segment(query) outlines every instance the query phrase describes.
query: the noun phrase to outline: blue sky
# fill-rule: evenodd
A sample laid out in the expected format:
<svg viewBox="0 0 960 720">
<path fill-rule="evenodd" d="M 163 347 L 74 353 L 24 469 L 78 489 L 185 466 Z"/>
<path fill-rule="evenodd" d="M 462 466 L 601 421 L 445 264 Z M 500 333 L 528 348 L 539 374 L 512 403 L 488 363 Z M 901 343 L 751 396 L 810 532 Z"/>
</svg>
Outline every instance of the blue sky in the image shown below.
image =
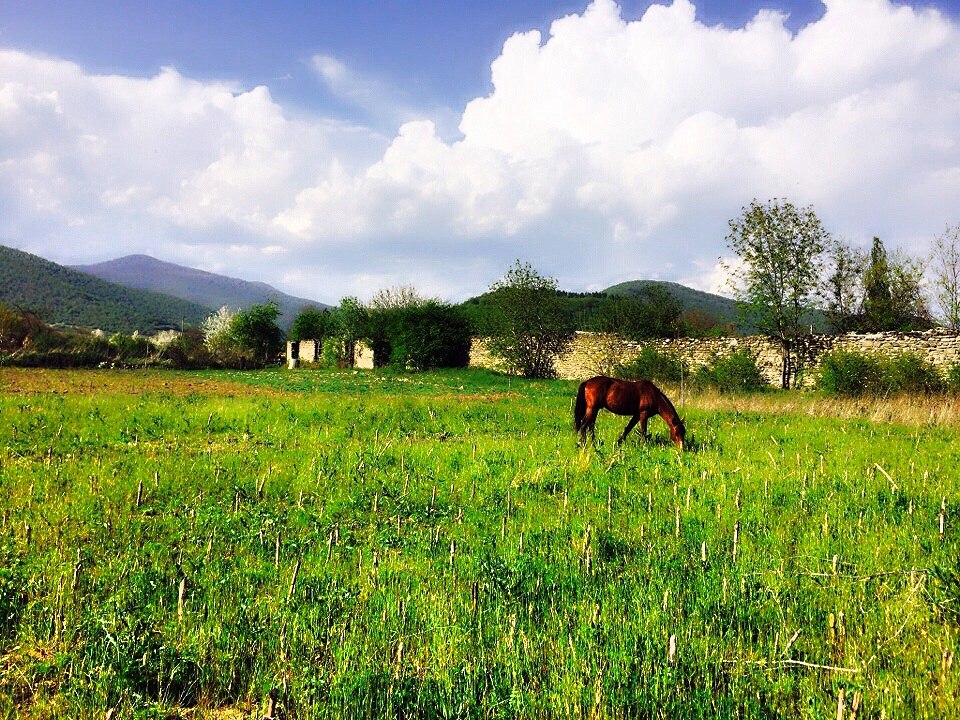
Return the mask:
<svg viewBox="0 0 960 720">
<path fill-rule="evenodd" d="M 276 285 L 286 291 L 334 303 L 345 293 L 368 297 L 381 287 L 405 283 L 452 300 L 482 291 L 517 258 L 527 259 L 571 289 L 586 290 L 641 277 L 675 280 L 706 289 L 721 289 L 726 221 L 753 198 L 783 197 L 814 206 L 832 232 L 861 245 L 875 234 L 911 254 L 922 254 L 935 234 L 960 221 L 954 199 L 960 192 L 960 15 L 956 2 L 892 4 L 884 0 L 730 2 L 678 0 L 668 6 L 642 2 L 389 2 L 311 3 L 63 2 L 7 0 L 0 10 L 0 240 L 60 262 L 90 262 L 135 252 Z"/>
</svg>

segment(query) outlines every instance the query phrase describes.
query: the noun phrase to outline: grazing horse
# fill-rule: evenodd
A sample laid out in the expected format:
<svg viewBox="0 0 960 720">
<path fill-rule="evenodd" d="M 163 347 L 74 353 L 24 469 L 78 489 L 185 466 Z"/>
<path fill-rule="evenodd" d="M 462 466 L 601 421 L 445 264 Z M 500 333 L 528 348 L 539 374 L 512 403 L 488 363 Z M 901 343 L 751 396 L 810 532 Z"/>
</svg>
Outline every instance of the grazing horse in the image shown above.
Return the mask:
<svg viewBox="0 0 960 720">
<path fill-rule="evenodd" d="M 672 440 L 682 451 L 685 437 L 685 426 L 671 402 L 659 388 L 648 380 L 628 381 L 602 376 L 596 376 L 581 383 L 577 392 L 574 414 L 575 430 L 580 433 L 580 442 L 585 443 L 587 429 L 594 437 L 594 426 L 599 410 L 605 408 L 618 415 L 633 416 L 616 442 L 620 445 L 639 421 L 641 434 L 645 439 L 648 419 L 652 414 L 659 414 L 669 426 Z"/>
</svg>

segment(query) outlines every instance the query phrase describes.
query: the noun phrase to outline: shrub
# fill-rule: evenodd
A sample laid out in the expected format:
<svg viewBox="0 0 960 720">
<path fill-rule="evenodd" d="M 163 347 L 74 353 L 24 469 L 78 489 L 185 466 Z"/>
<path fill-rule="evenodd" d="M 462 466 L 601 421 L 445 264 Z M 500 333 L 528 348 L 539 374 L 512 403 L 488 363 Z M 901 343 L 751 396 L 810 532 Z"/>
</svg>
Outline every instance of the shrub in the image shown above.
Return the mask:
<svg viewBox="0 0 960 720">
<path fill-rule="evenodd" d="M 390 363 L 417 370 L 444 367 L 465 367 L 469 361 L 471 338 L 470 328 L 467 321 L 456 308 L 442 303 L 431 301 L 419 306 L 412 306 L 394 311 L 390 329 L 391 352 Z"/>
<path fill-rule="evenodd" d="M 948 389 L 953 392 L 960 392 L 960 363 L 951 365 L 947 372 L 946 381 L 947 390 Z"/>
<path fill-rule="evenodd" d="M 341 368 L 352 366 L 352 358 L 349 353 L 353 345 L 349 345 L 342 337 L 336 336 L 325 338 L 322 343 L 321 364 L 323 367 L 334 368 L 340 367 Z"/>
<path fill-rule="evenodd" d="M 883 367 L 883 385 L 887 391 L 895 393 L 921 393 L 928 394 L 940 392 L 944 389 L 944 380 L 934 365 L 915 353 L 902 353 L 882 363 Z"/>
<path fill-rule="evenodd" d="M 109 342 L 115 360 L 121 362 L 125 362 L 137 360 L 146 360 L 150 356 L 153 349 L 148 339 L 138 334 L 128 335 L 117 333 L 110 337 Z"/>
<path fill-rule="evenodd" d="M 721 392 L 746 392 L 764 389 L 767 385 L 752 354 L 746 350 L 739 350 L 731 354 L 724 356 L 714 355 L 707 365 L 699 367 L 694 375 L 694 384 L 701 387 L 714 387 Z"/>
<path fill-rule="evenodd" d="M 934 366 L 915 353 L 904 353 L 888 358 L 861 352 L 838 350 L 825 355 L 821 362 L 819 373 L 818 388 L 828 393 L 855 397 L 863 395 L 879 395 L 887 393 L 933 393 L 942 391 L 950 382 L 949 377 L 946 383 Z"/>
<path fill-rule="evenodd" d="M 835 350 L 823 356 L 821 360 L 817 385 L 819 389 L 831 394 L 851 396 L 881 393 L 883 386 L 883 363 L 878 357 L 864 353 L 840 350 Z"/>
<path fill-rule="evenodd" d="M 686 364 L 677 353 L 660 350 L 652 345 L 645 345 L 633 359 L 626 363 L 618 366 L 615 371 L 618 377 L 635 380 L 640 379 L 649 379 L 656 383 L 673 382 L 680 382 L 682 378 L 689 370 Z"/>
</svg>

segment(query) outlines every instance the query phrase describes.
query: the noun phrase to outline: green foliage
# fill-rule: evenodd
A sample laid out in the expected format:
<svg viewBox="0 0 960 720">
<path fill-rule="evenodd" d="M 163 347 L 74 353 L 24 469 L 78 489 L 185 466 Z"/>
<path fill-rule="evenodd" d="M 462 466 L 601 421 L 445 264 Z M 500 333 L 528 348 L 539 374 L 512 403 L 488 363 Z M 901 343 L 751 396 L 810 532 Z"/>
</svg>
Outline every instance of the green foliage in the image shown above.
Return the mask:
<svg viewBox="0 0 960 720">
<path fill-rule="evenodd" d="M 248 362 L 257 365 L 264 365 L 273 361 L 282 350 L 284 345 L 284 334 L 277 323 L 279 308 L 276 303 L 270 302 L 262 305 L 255 304 L 235 314 L 231 322 L 230 333 L 239 349 L 242 358 Z"/>
<path fill-rule="evenodd" d="M 897 256 L 889 257 L 881 240 L 875 236 L 863 280 L 864 292 L 862 319 L 862 328 L 868 331 L 905 331 L 926 329 L 931 326 L 932 320 L 922 287 L 924 272 L 922 264 Z"/>
<path fill-rule="evenodd" d="M 195 369 L 211 367 L 215 365 L 215 361 L 206 345 L 204 333 L 200 328 L 186 328 L 178 337 L 161 349 L 161 357 L 174 369 Z"/>
<path fill-rule="evenodd" d="M 776 339 L 781 343 L 784 355 L 782 387 L 788 389 L 792 381 L 790 357 L 793 340 L 807 332 L 809 325 L 804 321 L 820 283 L 821 257 L 830 236 L 811 207 L 797 209 L 790 201 L 773 199 L 762 205 L 756 199 L 743 209 L 741 217 L 729 221 L 728 245 L 742 263 L 728 267 L 735 291 L 745 310 L 760 332 Z"/>
<path fill-rule="evenodd" d="M 693 377 L 694 385 L 701 387 L 712 387 L 724 393 L 757 391 L 766 388 L 767 384 L 762 375 L 754 357 L 748 350 L 742 349 L 727 355 L 714 355 L 707 364 L 697 368 Z"/>
<path fill-rule="evenodd" d="M 821 359 L 817 384 L 820 389 L 831 394 L 853 396 L 880 393 L 883 386 L 883 367 L 879 356 L 857 352 L 836 350 L 824 355 Z"/>
<path fill-rule="evenodd" d="M 931 363 L 915 353 L 902 353 L 889 358 L 874 354 L 852 351 L 837 350 L 822 356 L 817 383 L 818 388 L 830 394 L 852 396 L 906 393 L 914 394 L 918 393 L 927 394 L 940 392 L 950 385 L 950 379 L 945 380 Z"/>
<path fill-rule="evenodd" d="M 740 334 L 754 330 L 747 326 L 736 326 L 736 304 L 733 300 L 699 291 L 674 283 L 659 281 L 634 281 L 613 286 L 602 292 L 578 293 L 556 290 L 566 322 L 577 330 L 595 332 L 618 331 L 626 337 L 636 338 L 673 337 L 680 335 Z M 490 323 L 492 292 L 471 299 L 459 306 L 469 321 L 475 334 L 484 335 Z"/>
<path fill-rule="evenodd" d="M 153 353 L 154 349 L 149 340 L 145 337 L 138 335 L 124 335 L 120 333 L 116 333 L 110 337 L 108 342 L 113 349 L 113 354 L 116 360 L 122 362 L 143 361 L 149 359 Z"/>
<path fill-rule="evenodd" d="M 945 387 L 945 381 L 935 366 L 918 354 L 909 352 L 895 355 L 882 361 L 883 374 L 883 383 L 886 391 L 892 393 L 929 394 L 941 392 Z"/>
<path fill-rule="evenodd" d="M 689 371 L 688 367 L 679 354 L 660 350 L 653 345 L 645 345 L 633 359 L 617 368 L 615 374 L 619 377 L 627 379 L 649 379 L 656 383 L 678 383 Z"/>
<path fill-rule="evenodd" d="M 946 380 L 947 388 L 953 392 L 960 392 L 960 363 L 957 363 L 950 366 L 947 371 Z"/>
<path fill-rule="evenodd" d="M 504 360 L 511 369 L 528 378 L 549 378 L 555 375 L 555 359 L 567 349 L 574 335 L 573 324 L 564 314 L 562 301 L 557 294 L 556 280 L 542 276 L 529 264 L 517 260 L 502 279 L 492 285 L 489 298 L 490 310 L 483 333 L 489 337 L 489 347 L 491 354 Z"/>
<path fill-rule="evenodd" d="M 325 338 L 335 332 L 335 321 L 333 313 L 328 309 L 320 310 L 313 308 L 308 308 L 301 311 L 295 318 L 291 327 L 289 339 L 295 342 L 306 340 L 317 340 L 322 342 Z"/>
<path fill-rule="evenodd" d="M 368 309 L 355 297 L 348 296 L 343 298 L 337 308 L 333 311 L 335 332 L 340 340 L 340 345 L 342 353 L 337 365 L 352 366 L 354 362 L 356 343 L 368 333 Z"/>
<path fill-rule="evenodd" d="M 960 224 L 946 227 L 943 233 L 935 238 L 932 247 L 931 265 L 933 293 L 940 310 L 940 317 L 945 326 L 956 332 L 960 331 Z"/>
<path fill-rule="evenodd" d="M 465 367 L 469 362 L 471 342 L 470 328 L 467 322 L 456 308 L 439 302 L 431 301 L 422 305 L 400 308 L 390 313 L 390 364 L 417 370 L 450 367 Z"/>
<path fill-rule="evenodd" d="M 830 270 L 822 291 L 826 306 L 826 314 L 833 332 L 846 333 L 860 328 L 863 322 L 860 311 L 864 272 L 866 267 L 866 258 L 862 253 L 842 240 L 835 240 L 828 243 L 827 252 Z"/>
<path fill-rule="evenodd" d="M 25 583 L 24 569 L 14 549 L 13 544 L 8 542 L 0 550 L 0 653 L 5 649 L 6 641 L 15 636 L 23 615 L 27 608 L 28 598 Z"/>
<path fill-rule="evenodd" d="M 341 368 L 349 366 L 348 358 L 352 358 L 342 337 L 335 336 L 325 338 L 322 344 L 321 355 L 323 367 L 330 368 Z"/>
</svg>

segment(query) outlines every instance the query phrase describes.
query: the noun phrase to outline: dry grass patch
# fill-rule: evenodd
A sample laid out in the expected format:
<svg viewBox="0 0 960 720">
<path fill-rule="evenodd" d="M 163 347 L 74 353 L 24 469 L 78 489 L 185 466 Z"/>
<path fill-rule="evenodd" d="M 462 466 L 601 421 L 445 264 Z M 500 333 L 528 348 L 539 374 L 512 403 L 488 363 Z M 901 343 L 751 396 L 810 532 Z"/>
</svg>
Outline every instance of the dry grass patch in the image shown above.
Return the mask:
<svg viewBox="0 0 960 720">
<path fill-rule="evenodd" d="M 723 394 L 709 390 L 686 393 L 682 400 L 678 386 L 666 390 L 683 416 L 684 406 L 706 411 L 744 411 L 761 413 L 806 415 L 812 417 L 828 417 L 863 420 L 882 423 L 894 423 L 912 426 L 935 426 L 960 427 L 960 397 L 953 395 L 926 395 L 849 398 L 828 397 L 801 391 L 758 393 L 745 395 Z"/>
<path fill-rule="evenodd" d="M 283 393 L 270 388 L 183 372 L 164 370 L 66 369 L 17 368 L 0 368 L 0 392 L 25 395 L 44 394 L 77 395 L 140 395 L 160 393 L 180 396 L 197 394 L 236 397 L 248 397 L 266 395 L 275 396 Z"/>
</svg>

